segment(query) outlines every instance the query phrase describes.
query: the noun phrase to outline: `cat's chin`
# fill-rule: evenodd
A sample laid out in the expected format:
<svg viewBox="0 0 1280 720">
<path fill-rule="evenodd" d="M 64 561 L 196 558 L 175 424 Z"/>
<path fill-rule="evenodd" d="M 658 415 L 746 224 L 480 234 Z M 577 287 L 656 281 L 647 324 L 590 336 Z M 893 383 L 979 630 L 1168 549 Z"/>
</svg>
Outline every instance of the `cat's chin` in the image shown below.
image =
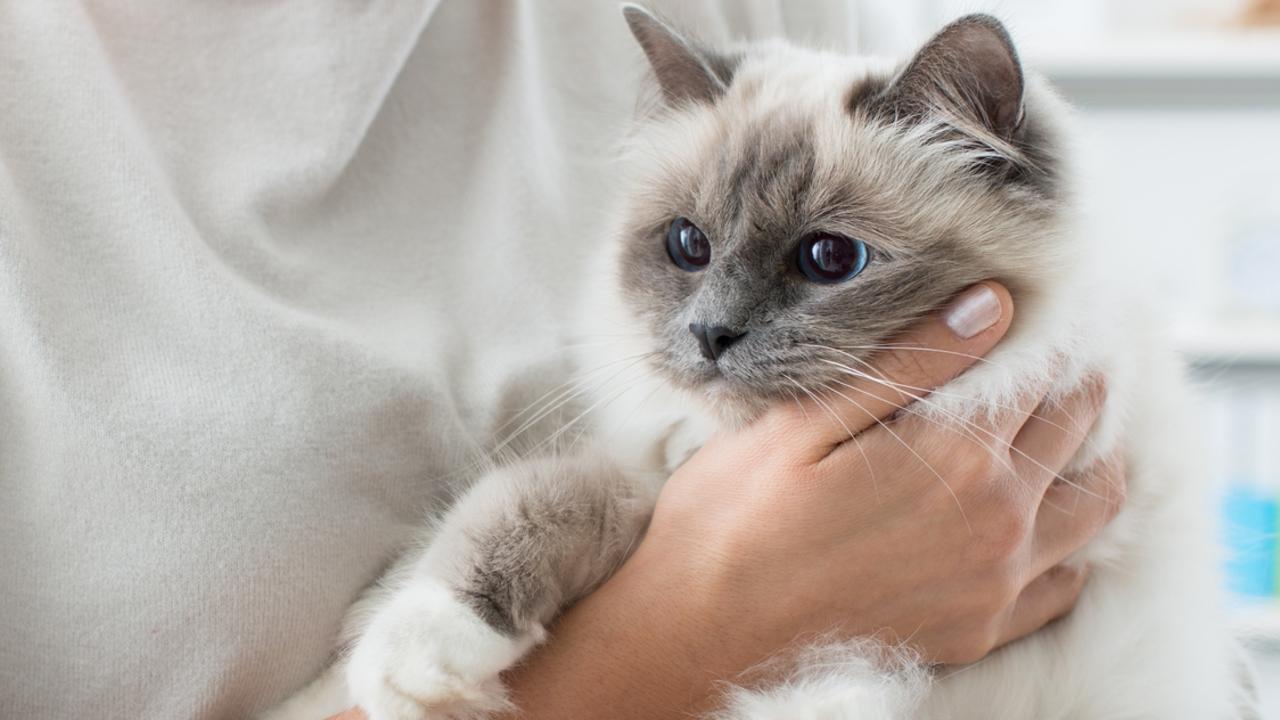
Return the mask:
<svg viewBox="0 0 1280 720">
<path fill-rule="evenodd" d="M 753 393 L 745 392 L 734 382 L 722 377 L 716 377 L 701 384 L 694 392 L 701 404 L 717 421 L 720 426 L 726 429 L 738 429 L 749 424 L 763 414 L 771 404 L 769 400 Z"/>
</svg>

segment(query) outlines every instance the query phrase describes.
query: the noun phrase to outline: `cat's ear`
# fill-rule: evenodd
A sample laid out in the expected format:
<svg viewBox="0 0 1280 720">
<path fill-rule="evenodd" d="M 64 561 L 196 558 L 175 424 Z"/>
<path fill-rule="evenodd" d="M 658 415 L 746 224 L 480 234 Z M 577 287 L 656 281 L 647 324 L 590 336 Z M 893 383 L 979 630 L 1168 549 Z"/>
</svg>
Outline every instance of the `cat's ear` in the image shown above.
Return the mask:
<svg viewBox="0 0 1280 720">
<path fill-rule="evenodd" d="M 726 59 L 703 49 L 679 33 L 647 10 L 637 5 L 628 3 L 623 5 L 623 13 L 630 29 L 649 61 L 666 101 L 673 106 L 691 102 L 713 102 L 724 93 L 732 75 L 732 66 Z"/>
<path fill-rule="evenodd" d="M 899 75 L 889 90 L 890 97 L 897 109 L 908 114 L 922 114 L 932 111 L 957 114 L 964 119 L 977 122 L 1001 139 L 1010 140 L 1021 125 L 1023 114 L 1024 77 L 1021 65 L 1009 34 L 998 20 L 986 14 L 975 14 L 963 17 L 946 26 L 927 42 Z"/>
</svg>

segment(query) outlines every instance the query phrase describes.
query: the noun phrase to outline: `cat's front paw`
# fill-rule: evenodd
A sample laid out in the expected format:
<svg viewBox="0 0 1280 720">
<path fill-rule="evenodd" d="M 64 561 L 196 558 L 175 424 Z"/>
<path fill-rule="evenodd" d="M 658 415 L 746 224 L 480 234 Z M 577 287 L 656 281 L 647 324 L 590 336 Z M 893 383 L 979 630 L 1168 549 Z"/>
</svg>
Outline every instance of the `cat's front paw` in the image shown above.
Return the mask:
<svg viewBox="0 0 1280 720">
<path fill-rule="evenodd" d="M 353 650 L 347 670 L 349 686 L 355 701 L 372 720 L 424 720 L 478 718 L 507 707 L 505 692 L 498 676 L 545 636 L 542 631 L 511 637 L 495 631 L 443 583 L 420 582 L 399 590 L 375 616 Z"/>
</svg>

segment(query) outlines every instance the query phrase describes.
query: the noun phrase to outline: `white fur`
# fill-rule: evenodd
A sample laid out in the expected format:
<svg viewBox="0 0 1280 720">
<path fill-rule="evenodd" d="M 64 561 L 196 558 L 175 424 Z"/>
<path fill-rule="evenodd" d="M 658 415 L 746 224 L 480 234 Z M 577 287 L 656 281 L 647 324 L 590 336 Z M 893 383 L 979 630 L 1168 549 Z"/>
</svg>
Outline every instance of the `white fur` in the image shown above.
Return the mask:
<svg viewBox="0 0 1280 720">
<path fill-rule="evenodd" d="M 1200 438 L 1181 371 L 1140 301 L 1134 278 L 1113 277 L 1104 248 L 1068 228 L 1054 242 L 1061 254 L 1009 258 L 1037 280 L 1035 291 L 1020 298 L 1015 325 L 998 348 L 959 379 L 933 395 L 929 409 L 940 419 L 970 417 L 1011 401 L 1026 387 L 1051 379 L 1051 394 L 1065 394 L 1091 373 L 1102 373 L 1110 391 L 1102 420 L 1072 466 L 1080 469 L 1120 443 L 1128 460 L 1128 500 L 1124 512 L 1076 560 L 1091 564 L 1092 578 L 1071 616 L 966 668 L 948 668 L 932 675 L 912 663 L 884 663 L 883 650 L 865 642 L 827 643 L 797 661 L 787 680 L 770 687 L 732 690 L 719 717 L 740 720 L 889 720 L 915 718 L 934 720 L 1226 720 L 1238 716 L 1229 638 L 1224 620 L 1204 471 L 1197 461 Z M 376 599 L 378 607 L 349 660 L 347 702 L 358 700 L 375 720 L 480 715 L 505 701 L 496 675 L 542 638 L 530 634 L 511 639 L 496 634 L 434 579 L 449 556 L 464 564 L 467 552 L 446 542 L 427 551 L 437 565 Z M 818 142 L 841 148 L 850 132 L 837 108 L 853 78 L 885 64 L 773 46 L 740 67 L 731 92 L 751 93 L 727 115 L 696 109 L 664 116 L 641 129 L 627 159 L 638 176 L 667 174 L 698 155 L 737 113 L 781 111 L 835 119 L 818 131 Z M 661 476 L 686 457 L 716 425 L 715 418 L 640 363 L 627 366 L 597 388 L 596 397 L 611 396 L 593 414 L 598 442 L 618 465 L 637 475 Z M 584 304 L 584 328 L 636 328 L 618 297 L 616 278 L 602 277 Z M 642 332 L 611 343 L 583 346 L 582 368 L 599 368 L 650 349 Z M 270 719 L 321 718 L 303 699 L 343 697 L 341 672 L 332 672 Z M 949 213 L 983 216 L 982 198 L 958 194 Z M 942 167 L 898 182 L 941 182 Z M 1033 100 L 1055 102 L 1043 89 L 1033 89 Z M 991 237 L 1018 231 L 1017 227 L 993 227 Z M 888 186 L 895 182 L 893 168 L 882 168 Z"/>
<path fill-rule="evenodd" d="M 1101 373 L 1108 382 L 1108 401 L 1097 427 L 1069 470 L 1083 468 L 1120 442 L 1125 448 L 1128 487 L 1125 511 L 1075 560 L 1091 565 L 1091 578 L 1077 608 L 1068 618 L 969 667 L 942 671 L 927 692 L 906 692 L 892 674 L 867 676 L 864 646 L 857 644 L 823 654 L 823 664 L 796 667 L 796 680 L 771 689 L 736 691 L 725 717 L 752 720 L 795 718 L 974 720 L 1120 720 L 1129 718 L 1215 720 L 1240 717 L 1232 643 L 1225 619 L 1207 476 L 1200 459 L 1202 433 L 1191 423 L 1195 415 L 1192 392 L 1149 307 L 1139 278 L 1121 276 L 1111 264 L 1107 248 L 1068 227 L 1056 242 L 1070 255 L 1021 260 L 1044 265 L 1035 293 L 1017 306 L 1015 326 L 987 359 L 933 395 L 929 411 L 941 421 L 978 414 L 1013 400 L 1026 388 L 1051 378 L 1051 395 L 1065 395 L 1090 373 Z M 825 109 L 860 70 L 855 61 L 780 46 L 764 61 L 751 108 L 783 107 L 820 117 L 834 116 Z M 680 156 L 695 157 L 707 143 L 700 134 L 721 132 L 710 112 L 693 112 L 663 119 L 638 137 L 631 157 L 641 174 L 669 172 Z M 639 421 L 634 415 L 644 395 L 656 387 L 660 398 L 686 408 L 692 405 L 656 379 L 605 410 L 605 426 L 651 427 L 658 438 L 675 410 L 662 406 Z M 586 306 L 601 314 L 588 327 L 629 327 L 627 311 L 604 283 Z M 637 352 L 645 343 L 639 339 L 613 353 Z M 737 87 L 754 70 L 746 64 L 734 80 Z M 1039 102 L 1055 102 L 1051 95 L 1032 85 Z M 601 363 L 608 354 L 597 350 L 585 363 Z M 832 128 L 830 143 L 842 142 L 840 128 Z M 628 456 L 644 457 L 643 448 L 626 448 Z"/>
<path fill-rule="evenodd" d="M 478 718 L 510 707 L 497 674 L 514 664 L 527 650 L 545 637 L 542 633 L 512 639 L 495 632 L 455 597 L 450 587 L 424 577 L 380 597 L 382 603 L 361 634 L 349 658 L 331 668 L 311 686 L 264 716 L 262 720 L 321 719 L 358 704 L 371 720 L 425 720 L 429 718 Z"/>
<path fill-rule="evenodd" d="M 929 686 L 929 673 L 917 663 L 914 654 L 903 650 L 885 648 L 867 640 L 827 640 L 807 648 L 792 662 L 795 667 L 780 680 L 771 684 L 768 693 L 734 688 L 727 694 L 723 709 L 713 714 L 712 720 L 768 720 L 779 718 L 798 720 L 880 720 L 884 718 L 905 717 L 918 707 Z M 785 657 L 765 666 L 786 663 Z"/>
<path fill-rule="evenodd" d="M 419 581 L 396 593 L 384 609 L 377 614 L 356 645 L 347 669 L 347 683 L 371 720 L 419 720 L 429 717 L 429 712 L 478 715 L 508 707 L 504 692 L 496 677 L 542 638 L 539 634 L 513 640 L 494 631 L 456 598 L 450 587 Z"/>
</svg>

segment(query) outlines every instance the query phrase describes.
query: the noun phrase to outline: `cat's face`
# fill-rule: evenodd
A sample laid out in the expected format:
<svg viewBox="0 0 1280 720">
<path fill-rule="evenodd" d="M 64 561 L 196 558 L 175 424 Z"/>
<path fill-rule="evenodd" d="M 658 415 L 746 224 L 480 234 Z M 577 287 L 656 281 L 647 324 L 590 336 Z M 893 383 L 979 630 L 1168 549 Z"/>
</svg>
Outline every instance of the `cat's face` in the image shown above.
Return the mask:
<svg viewBox="0 0 1280 720">
<path fill-rule="evenodd" d="M 1024 110 L 1022 73 L 1002 28 L 987 18 L 967 19 L 948 27 L 902 70 L 866 60 L 814 53 L 780 45 L 758 46 L 730 58 L 701 51 L 648 15 L 629 10 L 628 19 L 654 67 L 668 107 L 643 128 L 631 153 L 639 169 L 623 230 L 620 275 L 624 299 L 653 341 L 657 370 L 677 385 L 700 393 L 727 422 L 746 422 L 772 401 L 824 389 L 838 390 L 884 342 L 970 284 L 989 277 L 1002 280 L 1016 291 L 1050 269 L 1058 191 L 1052 145 L 1037 113 Z M 949 107 L 938 103 L 948 91 L 965 102 Z"/>
</svg>

